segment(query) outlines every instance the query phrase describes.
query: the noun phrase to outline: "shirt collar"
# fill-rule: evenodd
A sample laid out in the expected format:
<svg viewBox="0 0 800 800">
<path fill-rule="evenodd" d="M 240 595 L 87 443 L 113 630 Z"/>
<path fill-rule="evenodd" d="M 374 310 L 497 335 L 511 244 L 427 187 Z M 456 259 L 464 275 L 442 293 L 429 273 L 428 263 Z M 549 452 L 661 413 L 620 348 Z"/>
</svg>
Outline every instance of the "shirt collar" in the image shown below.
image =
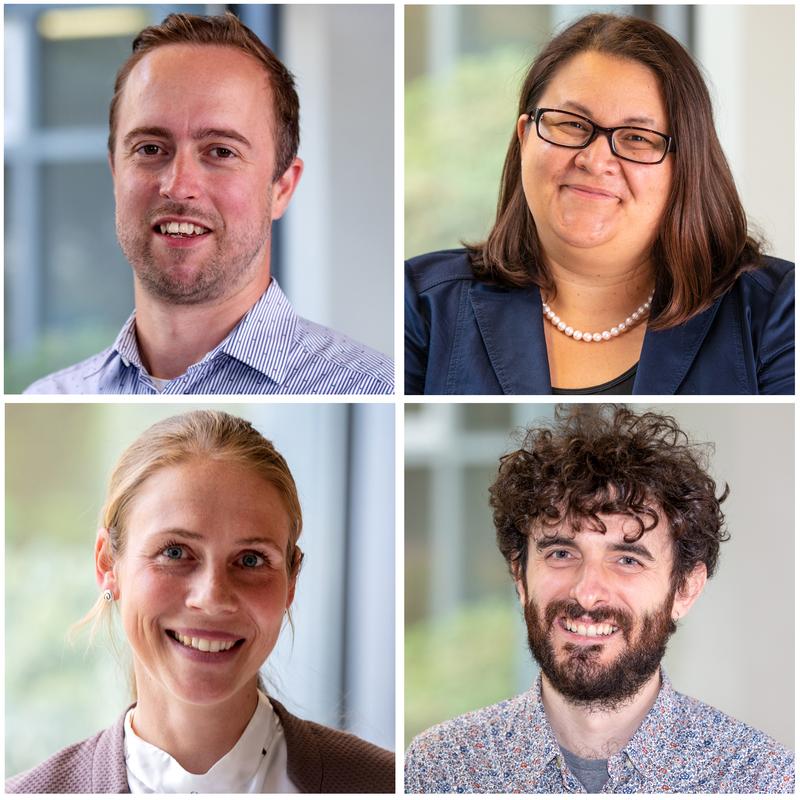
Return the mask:
<svg viewBox="0 0 800 800">
<path fill-rule="evenodd" d="M 661 670 L 661 687 L 654 703 L 635 733 L 624 748 L 609 759 L 608 764 L 610 778 L 615 784 L 623 781 L 632 766 L 647 779 L 656 780 L 663 765 L 663 754 L 671 735 L 664 721 L 676 719 L 678 698 L 667 675 Z M 543 792 L 547 791 L 548 782 L 545 768 L 555 760 L 555 765 L 561 774 L 564 785 L 578 792 L 578 783 L 569 770 L 546 715 L 542 701 L 540 675 L 526 697 L 526 715 L 530 723 L 525 730 L 526 741 L 524 751 L 532 754 L 532 759 L 541 765 L 540 784 L 535 791 Z"/>
<path fill-rule="evenodd" d="M 205 774 L 197 775 L 187 772 L 171 755 L 142 739 L 133 731 L 131 720 L 135 707 L 127 712 L 124 723 L 124 743 L 126 769 L 152 792 L 165 793 L 247 793 L 251 784 L 263 761 L 268 755 L 277 731 L 278 719 L 266 697 L 259 691 L 256 709 L 250 721 L 234 747 L 210 768 Z"/>
<path fill-rule="evenodd" d="M 290 365 L 298 318 L 293 308 L 274 278 L 263 294 L 228 335 L 214 348 L 202 358 L 198 365 L 202 365 L 214 359 L 219 353 L 223 353 L 249 366 L 279 384 L 283 381 Z M 125 322 L 112 347 L 112 351 L 117 353 L 125 366 L 133 366 L 147 374 L 140 355 L 136 335 L 134 311 Z"/>
<path fill-rule="evenodd" d="M 656 781 L 663 772 L 665 753 L 671 750 L 670 742 L 675 742 L 668 722 L 679 718 L 678 697 L 667 675 L 662 669 L 660 674 L 661 678 L 661 687 L 654 703 L 637 730 L 623 749 L 609 760 L 609 773 L 613 779 L 615 770 L 623 768 L 625 763 L 630 762 L 647 780 Z"/>
</svg>

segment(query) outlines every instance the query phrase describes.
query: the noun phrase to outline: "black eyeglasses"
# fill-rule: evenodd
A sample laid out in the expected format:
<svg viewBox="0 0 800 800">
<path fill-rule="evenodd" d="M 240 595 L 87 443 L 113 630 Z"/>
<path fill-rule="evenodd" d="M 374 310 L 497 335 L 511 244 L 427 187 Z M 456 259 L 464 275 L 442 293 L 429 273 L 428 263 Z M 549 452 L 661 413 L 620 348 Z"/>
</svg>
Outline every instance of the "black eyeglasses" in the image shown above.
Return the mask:
<svg viewBox="0 0 800 800">
<path fill-rule="evenodd" d="M 618 157 L 635 163 L 656 164 L 662 163 L 667 154 L 676 150 L 674 137 L 647 128 L 624 126 L 608 128 L 599 125 L 590 119 L 573 113 L 551 108 L 537 108 L 527 114 L 535 123 L 538 137 L 549 143 L 568 148 L 581 149 L 588 147 L 600 132 L 607 137 L 612 152 Z"/>
</svg>

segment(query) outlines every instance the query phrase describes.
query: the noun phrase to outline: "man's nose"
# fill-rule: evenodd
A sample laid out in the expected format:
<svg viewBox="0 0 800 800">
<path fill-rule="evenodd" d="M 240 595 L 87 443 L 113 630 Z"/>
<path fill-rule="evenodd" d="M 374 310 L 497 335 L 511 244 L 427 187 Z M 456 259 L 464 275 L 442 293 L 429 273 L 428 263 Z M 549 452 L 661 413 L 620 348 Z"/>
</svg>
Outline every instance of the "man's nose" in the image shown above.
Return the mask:
<svg viewBox="0 0 800 800">
<path fill-rule="evenodd" d="M 584 609 L 589 610 L 597 606 L 606 605 L 609 600 L 609 593 L 608 577 L 602 564 L 585 561 L 578 569 L 573 585 L 570 591 L 570 597 L 578 602 Z"/>
<path fill-rule="evenodd" d="M 166 199 L 181 201 L 197 198 L 201 192 L 201 166 L 192 153 L 178 150 L 164 169 L 161 175 L 160 195 Z"/>
<path fill-rule="evenodd" d="M 234 612 L 238 609 L 238 600 L 233 580 L 224 565 L 218 566 L 207 564 L 196 572 L 191 583 L 189 593 L 186 600 L 186 606 L 201 611 L 210 616 L 227 614 Z"/>
</svg>

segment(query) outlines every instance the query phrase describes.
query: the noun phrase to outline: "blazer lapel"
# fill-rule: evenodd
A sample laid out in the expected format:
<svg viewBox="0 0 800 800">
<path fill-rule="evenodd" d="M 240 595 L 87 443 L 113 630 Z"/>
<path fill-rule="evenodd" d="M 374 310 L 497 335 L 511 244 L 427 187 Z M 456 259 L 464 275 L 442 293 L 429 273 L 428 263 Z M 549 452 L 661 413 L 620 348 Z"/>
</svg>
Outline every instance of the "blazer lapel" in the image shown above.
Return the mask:
<svg viewBox="0 0 800 800">
<path fill-rule="evenodd" d="M 549 366 L 544 338 L 540 295 L 538 287 L 510 290 L 476 282 L 470 289 L 471 304 L 489 360 L 504 394 L 551 394 Z"/>
<path fill-rule="evenodd" d="M 666 330 L 656 331 L 646 330 L 633 390 L 633 394 L 677 394 L 709 331 L 716 315 L 721 301 L 717 300 L 712 307 L 697 315 L 681 325 Z"/>
</svg>

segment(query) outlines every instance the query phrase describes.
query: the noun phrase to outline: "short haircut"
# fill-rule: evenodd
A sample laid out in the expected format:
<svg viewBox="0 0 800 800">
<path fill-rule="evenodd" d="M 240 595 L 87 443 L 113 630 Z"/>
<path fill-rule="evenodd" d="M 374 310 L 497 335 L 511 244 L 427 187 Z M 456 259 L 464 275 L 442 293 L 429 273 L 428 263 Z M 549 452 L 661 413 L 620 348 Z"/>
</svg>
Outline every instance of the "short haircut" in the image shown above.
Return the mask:
<svg viewBox="0 0 800 800">
<path fill-rule="evenodd" d="M 208 45 L 231 47 L 253 57 L 263 68 L 268 78 L 273 104 L 276 151 L 276 162 L 273 180 L 277 180 L 288 168 L 297 154 L 299 146 L 299 102 L 292 73 L 260 39 L 231 12 L 216 16 L 203 16 L 181 13 L 170 13 L 160 25 L 149 26 L 141 31 L 133 41 L 132 54 L 118 71 L 109 110 L 109 130 L 108 149 L 113 158 L 115 146 L 118 107 L 129 73 L 145 55 L 157 48 L 173 44 Z"/>
<path fill-rule="evenodd" d="M 605 534 L 606 527 L 598 515 L 623 514 L 638 524 L 638 531 L 626 541 L 635 541 L 658 525 L 663 517 L 673 541 L 672 587 L 679 588 L 696 565 L 703 562 L 711 578 L 717 565 L 720 542 L 729 539 L 720 506 L 728 493 L 727 483 L 720 496 L 707 468 L 709 446 L 691 442 L 672 417 L 654 412 L 637 414 L 623 406 L 593 404 L 558 407 L 553 424 L 526 429 L 521 447 L 501 458 L 498 476 L 490 491 L 497 542 L 512 574 L 524 582 L 530 536 L 540 526 L 568 525 L 574 534 L 583 523 Z"/>
<path fill-rule="evenodd" d="M 705 309 L 731 288 L 739 274 L 758 265 L 761 255 L 759 243 L 748 235 L 746 216 L 714 126 L 712 104 L 702 74 L 685 48 L 657 25 L 635 17 L 594 13 L 579 20 L 551 40 L 532 64 L 523 83 L 517 117 L 533 111 L 557 71 L 577 54 L 592 51 L 638 62 L 651 70 L 658 80 L 668 115 L 669 131 L 675 141 L 673 180 L 664 217 L 657 231 L 651 253 L 656 270 L 655 289 L 649 326 L 654 329 L 675 327 Z M 480 280 L 513 287 L 536 285 L 552 293 L 554 286 L 523 191 L 521 173 L 521 148 L 515 126 L 503 168 L 496 220 L 486 242 L 468 246 L 475 276 Z"/>
</svg>

